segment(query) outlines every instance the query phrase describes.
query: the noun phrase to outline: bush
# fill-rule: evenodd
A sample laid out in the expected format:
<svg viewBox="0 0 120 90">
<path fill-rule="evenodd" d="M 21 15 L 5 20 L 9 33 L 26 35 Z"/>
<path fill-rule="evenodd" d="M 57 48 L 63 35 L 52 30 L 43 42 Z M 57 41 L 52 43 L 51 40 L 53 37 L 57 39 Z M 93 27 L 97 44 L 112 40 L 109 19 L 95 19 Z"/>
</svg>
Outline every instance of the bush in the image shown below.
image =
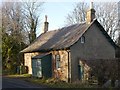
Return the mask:
<svg viewBox="0 0 120 90">
<path fill-rule="evenodd" d="M 20 74 L 27 74 L 28 72 L 28 67 L 23 65 L 19 66 L 17 68 L 17 73 Z"/>
</svg>

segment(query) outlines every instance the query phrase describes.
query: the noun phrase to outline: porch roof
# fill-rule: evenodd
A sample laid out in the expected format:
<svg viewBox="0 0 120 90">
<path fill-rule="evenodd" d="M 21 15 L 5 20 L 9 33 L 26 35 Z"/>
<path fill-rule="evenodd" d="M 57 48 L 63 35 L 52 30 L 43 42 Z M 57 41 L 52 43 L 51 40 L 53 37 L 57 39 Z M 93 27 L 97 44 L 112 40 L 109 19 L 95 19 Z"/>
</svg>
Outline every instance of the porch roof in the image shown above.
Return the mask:
<svg viewBox="0 0 120 90">
<path fill-rule="evenodd" d="M 38 59 L 50 54 L 51 53 L 45 53 L 43 54 L 42 54 L 32 57 L 32 59 Z"/>
</svg>

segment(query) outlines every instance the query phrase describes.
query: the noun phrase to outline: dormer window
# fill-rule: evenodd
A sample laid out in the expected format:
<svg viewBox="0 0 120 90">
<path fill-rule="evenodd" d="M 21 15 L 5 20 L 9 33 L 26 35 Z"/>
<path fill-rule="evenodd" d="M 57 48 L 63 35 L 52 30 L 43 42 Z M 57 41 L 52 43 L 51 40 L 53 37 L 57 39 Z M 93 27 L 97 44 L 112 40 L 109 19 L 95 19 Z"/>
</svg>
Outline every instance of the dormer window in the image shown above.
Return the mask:
<svg viewBox="0 0 120 90">
<path fill-rule="evenodd" d="M 83 35 L 80 40 L 82 42 L 80 43 L 85 43 L 85 37 Z"/>
</svg>

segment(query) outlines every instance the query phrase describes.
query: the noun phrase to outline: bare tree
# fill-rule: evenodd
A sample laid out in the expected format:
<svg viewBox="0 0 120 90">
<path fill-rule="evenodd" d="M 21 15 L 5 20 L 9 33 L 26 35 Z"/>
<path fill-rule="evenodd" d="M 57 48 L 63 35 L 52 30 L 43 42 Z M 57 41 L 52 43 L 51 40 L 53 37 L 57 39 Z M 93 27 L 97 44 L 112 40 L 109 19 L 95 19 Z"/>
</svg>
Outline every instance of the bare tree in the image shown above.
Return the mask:
<svg viewBox="0 0 120 90">
<path fill-rule="evenodd" d="M 116 29 L 118 30 L 118 34 L 117 43 L 120 47 L 120 0 L 118 3 L 118 23 Z"/>
<path fill-rule="evenodd" d="M 23 18 L 22 20 L 23 16 L 21 10 L 21 3 L 13 2 L 4 2 L 2 8 L 2 27 L 3 33 L 7 33 L 11 35 L 13 35 L 14 39 L 15 37 L 17 41 L 18 39 L 19 42 L 24 41 L 23 38 L 24 40 L 23 36 L 24 32 L 23 30 L 24 30 Z"/>
<path fill-rule="evenodd" d="M 38 24 L 39 20 L 41 11 L 42 10 L 41 7 L 43 3 L 44 2 L 24 2 L 23 5 L 23 12 L 25 16 L 24 15 L 25 19 L 26 27 L 26 31 L 28 31 L 29 35 L 29 41 L 30 43 L 34 41 L 36 38 L 36 30 L 39 23 Z"/>
<path fill-rule="evenodd" d="M 67 15 L 69 16 L 65 17 L 67 18 L 66 23 L 67 25 L 71 25 L 71 24 L 84 22 L 86 19 L 86 12 L 88 8 L 88 7 L 87 3 L 83 2 L 79 2 L 81 3 L 77 3 L 73 11 Z"/>
<path fill-rule="evenodd" d="M 96 14 L 96 18 L 98 18 L 98 20 L 102 25 L 106 31 L 107 33 L 108 31 L 108 33 L 113 40 L 115 39 L 116 25 L 118 24 L 116 23 L 118 19 L 117 13 L 118 13 L 117 7 L 117 3 L 115 2 L 105 2 L 103 3 L 97 3 L 95 4 Z"/>
<path fill-rule="evenodd" d="M 18 53 L 24 48 L 25 48 L 26 41 L 28 41 L 28 37 L 30 36 L 30 42 L 32 42 L 36 37 L 36 31 L 39 19 L 39 11 L 41 14 L 40 10 L 40 6 L 41 8 L 42 3 L 32 2 L 3 2 L 2 5 L 1 10 L 2 8 L 2 28 L 1 26 L 2 34 L 2 55 L 3 63 L 4 67 L 8 67 L 9 70 L 12 71 L 14 65 L 14 70 L 15 68 L 14 64 L 15 65 L 17 65 L 21 63 L 22 59 L 21 60 L 22 56 Z"/>
<path fill-rule="evenodd" d="M 24 39 L 25 34 L 24 29 L 23 16 L 22 12 L 21 3 L 15 2 L 4 2 L 2 5 L 2 28 L 1 26 L 2 34 L 2 54 L 3 68 L 9 70 L 10 72 L 15 71 L 16 67 L 16 66 L 20 64 L 22 60 L 21 59 L 19 56 L 20 49 L 21 51 L 25 46 L 24 41 L 25 37 Z"/>
<path fill-rule="evenodd" d="M 118 13 L 117 8 L 117 3 L 115 2 L 108 2 L 104 3 L 94 3 L 94 7 L 96 12 L 96 17 L 98 20 L 102 25 L 111 37 L 113 39 L 115 39 L 115 34 L 116 30 L 115 28 L 117 23 L 116 22 L 118 18 L 117 17 L 117 11 Z M 72 13 L 68 14 L 67 19 L 66 17 L 67 24 L 79 23 L 84 22 L 85 22 L 86 18 L 86 13 L 89 8 L 88 9 L 88 4 L 83 2 L 79 2 L 81 3 L 76 4 L 76 6 L 73 11 Z"/>
</svg>

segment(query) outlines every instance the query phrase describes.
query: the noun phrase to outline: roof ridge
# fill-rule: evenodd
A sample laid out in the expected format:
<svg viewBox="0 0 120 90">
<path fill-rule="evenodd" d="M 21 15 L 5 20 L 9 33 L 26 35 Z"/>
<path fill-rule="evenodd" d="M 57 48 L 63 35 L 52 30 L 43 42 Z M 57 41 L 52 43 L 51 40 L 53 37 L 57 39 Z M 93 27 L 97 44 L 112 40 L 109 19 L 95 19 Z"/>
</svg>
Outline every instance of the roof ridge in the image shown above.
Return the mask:
<svg viewBox="0 0 120 90">
<path fill-rule="evenodd" d="M 95 23 L 100 24 L 100 28 L 101 26 L 104 31 L 105 31 L 103 27 L 101 25 L 97 20 L 98 19 L 94 19 L 90 24 L 84 23 L 78 23 L 64 27 L 54 30 L 49 31 L 45 33 L 40 34 L 28 47 L 21 51 L 22 52 L 33 52 L 37 51 L 35 52 L 42 51 L 47 51 L 55 49 L 57 50 L 58 49 L 68 48 L 75 44 L 84 33 L 86 33 L 87 30 L 89 30 L 90 26 L 94 24 Z M 113 42 L 108 41 L 112 44 Z"/>
</svg>

